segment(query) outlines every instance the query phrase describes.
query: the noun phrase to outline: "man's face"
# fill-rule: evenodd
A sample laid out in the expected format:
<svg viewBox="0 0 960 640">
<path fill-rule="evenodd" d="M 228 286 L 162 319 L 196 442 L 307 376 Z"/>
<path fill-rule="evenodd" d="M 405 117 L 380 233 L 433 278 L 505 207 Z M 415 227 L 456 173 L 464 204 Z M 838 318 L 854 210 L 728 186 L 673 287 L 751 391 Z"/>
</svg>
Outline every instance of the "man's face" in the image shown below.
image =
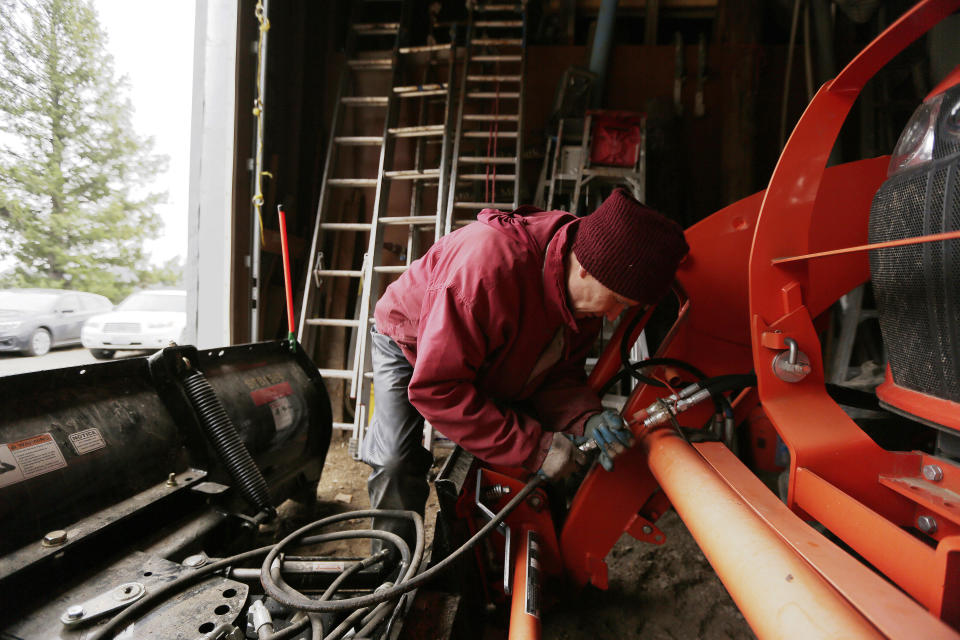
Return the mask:
<svg viewBox="0 0 960 640">
<path fill-rule="evenodd" d="M 591 275 L 578 263 L 574 263 L 569 270 L 567 280 L 569 302 L 575 318 L 604 317 L 612 322 L 626 309 L 639 303 L 619 295 L 608 288 Z"/>
</svg>

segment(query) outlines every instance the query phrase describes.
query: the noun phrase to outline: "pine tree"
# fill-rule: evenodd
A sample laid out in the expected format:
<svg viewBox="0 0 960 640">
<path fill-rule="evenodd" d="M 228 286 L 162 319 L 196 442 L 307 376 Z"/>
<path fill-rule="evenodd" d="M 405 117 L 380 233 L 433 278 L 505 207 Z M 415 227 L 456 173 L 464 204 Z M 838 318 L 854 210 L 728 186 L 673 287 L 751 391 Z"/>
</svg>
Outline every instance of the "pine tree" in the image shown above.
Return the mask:
<svg viewBox="0 0 960 640">
<path fill-rule="evenodd" d="M 137 286 L 150 283 L 176 283 L 170 268 L 151 269 L 143 242 L 158 235 L 162 224 L 153 208 L 167 197 L 146 188 L 154 176 L 165 169 L 166 157 L 152 154 L 152 139 L 138 137 L 131 126 L 132 106 L 125 94 L 128 89 L 125 78 L 115 78 L 112 58 L 105 49 L 105 36 L 89 0 L 0 0 L 0 270 L 8 266 L 0 281 L 8 286 L 34 286 L 93 291 L 117 301 Z"/>
</svg>

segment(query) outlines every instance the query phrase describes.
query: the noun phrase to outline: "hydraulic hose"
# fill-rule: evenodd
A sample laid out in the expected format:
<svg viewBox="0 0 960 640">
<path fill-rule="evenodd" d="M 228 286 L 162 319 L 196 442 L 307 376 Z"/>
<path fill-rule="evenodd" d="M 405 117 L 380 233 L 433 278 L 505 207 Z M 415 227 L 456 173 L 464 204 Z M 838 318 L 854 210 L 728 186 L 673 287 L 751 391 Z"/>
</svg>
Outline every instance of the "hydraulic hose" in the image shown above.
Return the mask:
<svg viewBox="0 0 960 640">
<path fill-rule="evenodd" d="M 261 580 L 266 593 L 285 606 L 312 612 L 333 612 L 372 606 L 393 599 L 418 587 L 428 581 L 447 568 L 457 559 L 469 550 L 496 527 L 546 479 L 542 476 L 535 475 L 504 507 L 497 515 L 488 522 L 459 548 L 425 572 L 412 576 L 405 575 L 411 573 L 410 568 L 396 585 L 377 593 L 339 600 L 322 602 L 308 598 L 298 593 L 288 593 L 277 588 L 269 576 L 269 567 L 284 545 L 299 537 L 304 533 L 316 527 L 316 523 L 308 525 L 294 532 L 275 546 L 264 560 L 261 572 Z M 369 510 L 358 512 L 352 512 L 324 519 L 331 522 L 335 518 L 357 517 L 361 514 L 366 515 L 390 516 L 410 512 Z M 416 560 L 422 552 L 422 537 L 418 533 L 418 541 L 414 556 Z M 418 520 L 421 528 L 423 520 Z"/>
<path fill-rule="evenodd" d="M 104 640 L 125 624 L 143 615 L 158 602 L 215 573 L 266 555 L 261 567 L 261 579 L 265 591 L 280 603 L 296 609 L 318 613 L 361 609 L 350 616 L 354 621 L 368 615 L 367 609 L 397 598 L 417 588 L 448 568 L 503 522 L 508 515 L 546 480 L 543 476 L 535 475 L 497 514 L 460 547 L 427 571 L 417 574 L 423 551 L 423 522 L 419 514 L 409 511 L 364 510 L 335 515 L 315 522 L 291 534 L 277 545 L 270 545 L 251 550 L 205 565 L 158 587 L 93 631 L 88 640 Z M 297 592 L 289 593 L 280 589 L 272 578 L 270 569 L 282 546 L 298 538 L 307 531 L 345 520 L 375 516 L 384 516 L 408 518 L 414 522 L 417 535 L 417 544 L 412 556 L 405 542 L 395 534 L 374 530 L 342 531 L 303 537 L 301 544 L 308 545 L 348 538 L 378 538 L 395 545 L 401 555 L 401 562 L 410 559 L 406 569 L 401 566 L 402 582 L 369 595 L 340 600 L 319 601 L 310 599 Z M 386 617 L 384 610 L 375 608 L 365 625 L 382 622 Z M 332 640 L 345 632 L 342 624 L 326 637 Z M 294 628 L 290 627 L 270 636 L 271 640 L 278 640 Z M 300 631 L 309 627 L 309 618 L 305 618 L 296 626 Z M 329 589 L 324 595 L 330 597 L 334 593 Z"/>
<path fill-rule="evenodd" d="M 268 545 L 237 554 L 211 563 L 181 575 L 172 581 L 162 584 L 112 618 L 103 626 L 96 628 L 88 640 L 104 640 L 119 627 L 143 614 L 158 602 L 215 573 L 239 565 L 267 554 L 275 545 Z M 406 545 L 399 536 L 385 531 L 364 530 L 362 531 L 343 531 L 311 536 L 301 541 L 305 545 L 316 544 L 349 538 L 378 538 L 397 545 L 401 552 Z M 287 635 L 291 628 L 289 627 L 269 637 L 273 640 L 290 637 L 297 634 Z M 348 513 L 324 519 L 323 522 L 339 521 L 352 514 Z M 419 520 L 419 515 L 414 512 L 400 512 L 408 515 L 412 520 L 414 516 Z M 309 619 L 305 617 L 302 622 L 301 630 L 309 626 Z"/>
<path fill-rule="evenodd" d="M 268 485 L 211 385 L 200 370 L 192 370 L 183 379 L 184 389 L 191 403 L 199 416 L 201 424 L 219 457 L 242 494 L 258 511 L 265 512 L 272 518 L 276 512 L 271 503 Z"/>
</svg>

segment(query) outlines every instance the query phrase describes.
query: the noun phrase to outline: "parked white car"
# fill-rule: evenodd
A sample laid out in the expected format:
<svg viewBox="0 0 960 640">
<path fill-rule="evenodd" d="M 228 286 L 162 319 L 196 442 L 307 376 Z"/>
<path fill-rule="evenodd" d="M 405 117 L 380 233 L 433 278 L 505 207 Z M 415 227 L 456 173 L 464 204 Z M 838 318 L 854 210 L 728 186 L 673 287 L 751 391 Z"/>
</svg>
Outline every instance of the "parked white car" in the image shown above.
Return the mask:
<svg viewBox="0 0 960 640">
<path fill-rule="evenodd" d="M 116 307 L 114 311 L 92 317 L 83 326 L 81 337 L 82 344 L 97 359 L 111 359 L 117 350 L 145 350 L 154 351 L 168 346 L 172 342 L 180 342 L 186 322 L 186 292 L 182 290 L 148 290 L 133 293 Z"/>
</svg>

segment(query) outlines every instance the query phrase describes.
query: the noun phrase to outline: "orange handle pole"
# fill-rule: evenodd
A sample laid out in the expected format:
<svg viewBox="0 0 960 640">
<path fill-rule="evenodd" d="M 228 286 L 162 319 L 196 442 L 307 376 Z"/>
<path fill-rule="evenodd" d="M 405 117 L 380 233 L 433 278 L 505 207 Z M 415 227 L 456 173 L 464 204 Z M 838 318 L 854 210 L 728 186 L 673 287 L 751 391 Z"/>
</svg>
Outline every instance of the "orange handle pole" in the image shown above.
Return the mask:
<svg viewBox="0 0 960 640">
<path fill-rule="evenodd" d="M 541 636 L 540 610 L 541 604 L 541 574 L 538 554 L 539 548 L 536 531 L 525 526 L 520 529 L 518 547 L 514 555 L 513 587 L 508 640 L 539 640 Z"/>
<path fill-rule="evenodd" d="M 823 257 L 858 252 L 933 242 L 960 239 L 960 230 L 954 231 L 882 242 L 820 252 L 790 257 L 778 258 L 771 261 L 775 265 L 789 262 L 807 260 Z"/>
<path fill-rule="evenodd" d="M 650 469 L 752 628 L 759 638 L 880 638 L 884 636 L 770 528 L 722 479 L 694 448 L 671 429 L 661 428 L 648 433 L 640 442 L 647 455 Z"/>
<path fill-rule="evenodd" d="M 286 304 L 287 309 L 289 338 L 293 341 L 295 332 L 293 304 L 288 243 L 286 230 L 285 215 L 282 205 L 278 205 L 279 225 L 281 241 L 283 268 L 285 284 Z"/>
</svg>

